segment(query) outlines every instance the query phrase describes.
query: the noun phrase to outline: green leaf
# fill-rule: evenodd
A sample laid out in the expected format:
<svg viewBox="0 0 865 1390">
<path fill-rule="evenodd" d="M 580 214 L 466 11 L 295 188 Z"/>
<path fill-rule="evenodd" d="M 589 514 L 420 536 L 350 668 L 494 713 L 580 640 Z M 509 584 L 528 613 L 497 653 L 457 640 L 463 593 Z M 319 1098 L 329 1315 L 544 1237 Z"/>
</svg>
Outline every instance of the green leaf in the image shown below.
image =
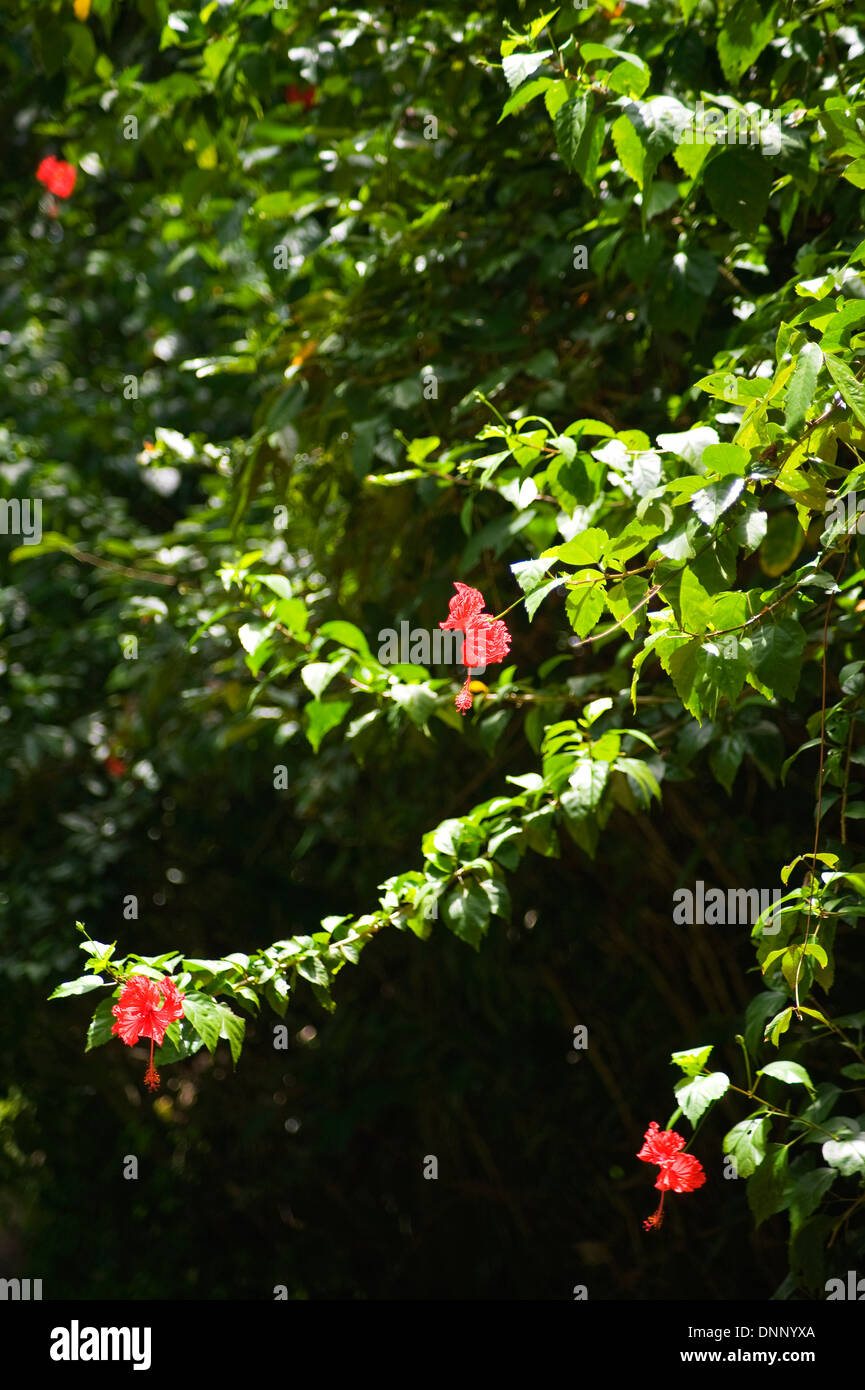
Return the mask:
<svg viewBox="0 0 865 1390">
<path fill-rule="evenodd" d="M 222 1018 L 220 1008 L 210 996 L 194 991 L 187 991 L 183 1004 L 184 1014 L 211 1053 L 215 1051 L 222 1026 Z"/>
<path fill-rule="evenodd" d="M 552 78 L 540 77 L 524 83 L 520 86 L 506 102 L 499 118 L 499 123 L 520 110 L 537 96 L 555 84 Z"/>
<path fill-rule="evenodd" d="M 823 1197 L 832 1185 L 838 1175 L 837 1169 L 830 1167 L 793 1171 L 795 1164 L 790 1169 L 789 1207 L 791 1234 L 795 1234 L 816 1209 Z"/>
<path fill-rule="evenodd" d="M 600 804 L 609 777 L 610 763 L 589 758 L 580 761 L 568 780 L 571 794 L 563 794 L 561 800 L 567 814 L 573 816 L 586 816 L 596 811 Z"/>
<path fill-rule="evenodd" d="M 534 53 L 516 53 L 504 58 L 502 64 L 504 74 L 512 93 L 546 61 L 553 56 L 552 50 L 544 50 Z"/>
<path fill-rule="evenodd" d="M 545 577 L 550 567 L 551 560 L 543 557 L 539 559 L 519 562 L 512 564 L 510 568 L 521 590 L 525 593 L 530 593 L 545 582 Z"/>
<path fill-rule="evenodd" d="M 607 534 L 603 529 L 595 527 L 587 529 L 563 544 L 544 552 L 542 559 L 558 559 L 568 564 L 578 566 L 595 564 L 600 560 L 605 544 L 608 539 Z"/>
<path fill-rule="evenodd" d="M 246 663 L 253 675 L 257 675 L 261 667 L 270 657 L 274 651 L 274 645 L 271 638 L 274 627 L 273 623 L 252 623 L 243 625 L 239 628 L 238 637 L 240 642 L 247 654 Z"/>
<path fill-rule="evenodd" d="M 732 531 L 731 535 L 736 544 L 742 547 L 749 553 L 758 548 L 763 541 L 767 532 L 768 518 L 767 513 L 759 508 L 756 501 L 747 493 L 742 500 L 745 507 L 744 513 L 737 522 Z"/>
<path fill-rule="evenodd" d="M 730 1084 L 728 1076 L 722 1072 L 716 1072 L 708 1075 L 687 1076 L 678 1082 L 674 1088 L 677 1100 L 687 1118 L 694 1127 L 700 1117 L 712 1104 L 726 1093 Z"/>
<path fill-rule="evenodd" d="M 288 630 L 290 634 L 298 640 L 303 641 L 308 640 L 308 611 L 303 600 L 299 598 L 282 599 L 277 602 L 273 611 L 274 620 Z"/>
<path fill-rule="evenodd" d="M 776 695 L 792 700 L 795 696 L 799 681 L 806 638 L 805 629 L 793 618 L 783 618 L 772 620 L 771 618 L 746 629 L 751 641 L 750 665 L 762 684 Z"/>
<path fill-rule="evenodd" d="M 428 683 L 414 683 L 412 684 L 394 684 L 389 687 L 388 693 L 417 727 L 423 728 L 437 704 L 437 698 Z"/>
<path fill-rule="evenodd" d="M 182 958 L 182 968 L 187 971 L 198 981 L 209 983 L 213 980 L 229 980 L 239 974 L 239 967 L 234 963 L 220 959 Z"/>
<path fill-rule="evenodd" d="M 372 656 L 367 639 L 363 632 L 351 622 L 340 620 L 324 622 L 318 630 L 319 636 L 331 639 L 344 646 L 368 658 Z M 314 695 L 320 693 L 313 690 Z"/>
<path fill-rule="evenodd" d="M 84 994 L 102 986 L 106 983 L 100 975 L 87 975 L 61 984 L 48 996 L 48 1000 Z"/>
<path fill-rule="evenodd" d="M 310 955 L 297 960 L 297 970 L 299 975 L 311 983 L 327 987 L 329 979 L 325 965 L 317 955 Z"/>
<path fill-rule="evenodd" d="M 779 1060 L 770 1062 L 758 1071 L 757 1075 L 767 1075 L 788 1084 L 803 1084 L 813 1097 L 815 1087 L 806 1069 L 796 1062 L 785 1060 Z"/>
<path fill-rule="evenodd" d="M 846 364 L 838 359 L 826 353 L 823 359 L 828 372 L 840 393 L 860 424 L 865 425 L 865 387 L 860 383 Z"/>
<path fill-rule="evenodd" d="M 276 975 L 265 983 L 265 998 L 279 1018 L 285 1018 L 290 998 L 290 988 L 284 976 Z"/>
<path fill-rule="evenodd" d="M 689 711 L 700 721 L 705 716 L 714 719 L 722 699 L 734 702 L 740 694 L 748 669 L 743 646 L 739 643 L 732 651 L 710 640 L 703 641 L 696 639 L 676 649 L 666 659 L 666 665 L 678 695 Z"/>
<path fill-rule="evenodd" d="M 111 1041 L 113 1035 L 112 1030 L 116 1020 L 112 1010 L 116 1002 L 115 998 L 109 997 L 101 1001 L 94 1012 L 87 1031 L 85 1052 Z"/>
<path fill-rule="evenodd" d="M 579 576 L 580 583 L 569 589 L 566 604 L 567 615 L 575 631 L 580 638 L 586 637 L 596 625 L 604 609 L 605 599 L 603 576 L 599 571 L 585 570 Z"/>
<path fill-rule="evenodd" d="M 491 913 L 507 921 L 511 919 L 511 902 L 509 890 L 503 879 L 495 878 L 481 880 L 481 887 L 488 897 L 490 904 Z"/>
<path fill-rule="evenodd" d="M 529 37 L 533 43 L 542 31 L 559 12 L 559 6 L 557 8 L 540 16 L 531 22 L 529 26 Z"/>
<path fill-rule="evenodd" d="M 328 732 L 337 727 L 351 708 L 350 701 L 330 701 L 326 702 L 314 701 L 305 706 L 304 715 L 306 723 L 306 734 L 314 752 L 318 753 L 321 743 Z"/>
<path fill-rule="evenodd" d="M 626 62 L 640 72 L 649 73 L 648 66 L 644 60 L 636 55 L 624 51 L 601 43 L 588 42 L 579 44 L 579 58 L 585 62 L 612 59 Z"/>
<path fill-rule="evenodd" d="M 615 761 L 615 769 L 628 777 L 631 789 L 635 792 L 639 803 L 643 809 L 648 809 L 652 799 L 661 801 L 661 794 L 658 781 L 646 762 L 640 759 L 627 757 L 618 757 Z"/>
<path fill-rule="evenodd" d="M 765 1156 L 748 1181 L 747 1188 L 748 1203 L 758 1227 L 771 1216 L 784 1209 L 787 1204 L 788 1180 L 788 1150 L 783 1144 L 767 1144 Z"/>
<path fill-rule="evenodd" d="M 692 559 L 696 556 L 695 537 L 699 530 L 697 517 L 691 516 L 685 521 L 673 526 L 658 539 L 657 547 L 668 559 L 678 562 Z"/>
<path fill-rule="evenodd" d="M 597 179 L 598 165 L 603 147 L 606 133 L 606 124 L 602 114 L 598 113 L 590 115 L 574 158 L 574 170 L 590 190 L 594 191 Z"/>
<path fill-rule="evenodd" d="M 257 581 L 269 588 L 281 599 L 291 601 L 293 597 L 292 584 L 285 576 L 277 574 L 270 575 L 255 575 Z M 304 603 L 304 612 L 306 607 Z"/>
<path fill-rule="evenodd" d="M 765 1038 L 777 1047 L 780 1036 L 789 1029 L 792 1018 L 793 1011 L 792 1007 L 787 1007 L 773 1017 L 766 1026 L 764 1034 Z"/>
<path fill-rule="evenodd" d="M 805 534 L 793 510 L 787 510 L 776 512 L 769 518 L 765 538 L 760 548 L 760 566 L 766 574 L 773 577 L 783 574 L 795 561 L 805 542 Z"/>
<path fill-rule="evenodd" d="M 561 586 L 564 581 L 560 578 L 553 578 L 533 591 L 525 598 L 525 609 L 530 622 L 544 598 L 553 590 Z"/>
<path fill-rule="evenodd" d="M 645 159 L 645 150 L 633 124 L 626 115 L 622 115 L 614 123 L 611 130 L 614 147 L 625 172 L 642 190 Z"/>
<path fill-rule="evenodd" d="M 710 750 L 710 766 L 714 777 L 729 795 L 748 745 L 745 735 L 736 732 L 722 735 L 718 742 L 713 744 Z"/>
<path fill-rule="evenodd" d="M 556 143 L 560 156 L 569 171 L 575 172 L 581 143 L 588 119 L 591 114 L 593 101 L 591 92 L 582 92 L 564 103 L 557 112 L 554 123 Z"/>
<path fill-rule="evenodd" d="M 734 147 L 724 150 L 707 164 L 703 182 L 708 197 L 717 215 L 751 241 L 756 237 L 767 208 L 773 175 L 770 163 L 757 148 Z"/>
<path fill-rule="evenodd" d="M 488 926 L 491 910 L 490 898 L 477 883 L 471 881 L 462 883 L 440 900 L 441 914 L 446 925 L 458 937 L 478 950 L 483 934 Z"/>
<path fill-rule="evenodd" d="M 732 475 L 743 477 L 747 472 L 750 465 L 750 452 L 738 445 L 727 443 L 718 444 L 710 444 L 703 450 L 701 462 L 703 468 L 715 472 L 728 479 Z"/>
<path fill-rule="evenodd" d="M 327 662 L 312 662 L 304 666 L 301 671 L 301 678 L 304 684 L 314 697 L 318 699 L 337 673 L 339 668 L 335 665 Z"/>
<path fill-rule="evenodd" d="M 694 512 L 706 526 L 713 527 L 718 520 L 738 499 L 744 488 L 744 479 L 740 477 L 728 477 L 712 483 L 694 494 L 691 500 L 691 505 Z"/>
<path fill-rule="evenodd" d="M 245 1021 L 226 1006 L 207 995 L 197 992 L 187 992 L 183 1005 L 185 1018 L 210 1052 L 214 1052 L 220 1037 L 228 1040 L 234 1064 L 239 1057 L 245 1030 Z M 182 1030 L 179 1041 L 182 1045 L 184 1038 L 190 1046 L 190 1051 L 195 1051 L 188 1030 Z M 180 1051 L 177 1055 L 191 1055 Z"/>
<path fill-rule="evenodd" d="M 688 1049 L 671 1053 L 671 1063 L 680 1067 L 684 1074 L 689 1077 L 695 1077 L 703 1070 L 713 1049 L 713 1045 L 708 1045 L 695 1049 Z"/>
<path fill-rule="evenodd" d="M 751 67 L 775 35 L 776 9 L 773 5 L 766 12 L 757 0 L 737 0 L 726 13 L 723 26 L 718 37 L 717 50 L 724 74 L 728 81 L 735 85 L 747 68 Z"/>
<path fill-rule="evenodd" d="M 807 413 L 812 401 L 818 376 L 823 360 L 823 354 L 816 344 L 808 341 L 800 351 L 792 378 L 787 389 L 784 427 L 788 434 L 795 436 L 799 434 L 805 422 Z"/>
<path fill-rule="evenodd" d="M 181 1022 L 171 1024 L 166 1030 L 163 1044 L 154 1050 L 154 1065 L 158 1068 L 182 1060 L 197 1053 L 203 1045 L 203 1041 L 188 1019 L 184 1018 Z"/>
<path fill-rule="evenodd" d="M 615 621 L 620 623 L 629 637 L 633 637 L 638 627 L 645 619 L 645 606 L 643 602 L 649 589 L 648 582 L 641 576 L 627 576 L 621 583 L 612 586 L 606 591 L 605 602 Z"/>
<path fill-rule="evenodd" d="M 228 1042 L 231 1053 L 233 1065 L 236 1066 L 240 1056 L 244 1040 L 246 1024 L 245 1020 L 234 1013 L 224 1005 L 218 1003 L 217 1008 L 220 1018 L 220 1036 Z"/>
<path fill-rule="evenodd" d="M 439 436 L 427 436 L 413 439 L 408 445 L 407 452 L 408 462 L 415 465 L 424 463 L 430 454 L 441 445 L 441 440 Z"/>
<path fill-rule="evenodd" d="M 695 139 L 694 123 L 690 123 L 673 151 L 673 156 L 676 162 L 685 174 L 691 179 L 695 179 L 712 150 L 712 146 L 706 141 Z"/>
<path fill-rule="evenodd" d="M 718 444 L 718 433 L 712 426 L 699 425 L 682 432 L 658 434 L 657 439 L 658 447 L 673 454 L 689 463 L 695 470 L 702 471 L 702 457 L 708 446 Z M 704 378 L 697 386 L 707 390 L 706 384 L 715 378 Z M 719 378 L 726 382 L 728 377 Z"/>
<path fill-rule="evenodd" d="M 865 316 L 865 304 L 860 300 L 854 300 L 846 303 L 834 312 L 826 325 L 821 338 L 821 347 L 823 352 L 836 352 L 848 349 L 849 342 L 853 328 L 859 329 Z M 811 320 L 818 331 L 822 325 L 822 319 Z"/>
<path fill-rule="evenodd" d="M 761 993 L 752 999 L 746 1008 L 744 1037 L 750 1055 L 756 1056 L 763 1037 L 765 1023 L 769 1016 L 775 1014 L 780 1006 L 785 1004 L 787 995 L 778 989 Z"/>
<path fill-rule="evenodd" d="M 767 1140 L 771 1125 L 771 1117 L 764 1114 L 756 1114 L 736 1124 L 727 1134 L 723 1141 L 723 1152 L 732 1156 L 735 1160 L 738 1177 L 749 1178 L 765 1158 Z"/>
<path fill-rule="evenodd" d="M 650 187 L 656 171 L 663 158 L 671 153 L 678 146 L 682 132 L 691 115 L 679 100 L 673 97 L 664 95 L 652 97 L 647 102 L 635 101 L 626 106 L 625 114 L 637 131 L 645 151 L 642 173 L 641 188 L 643 194 L 642 211 L 642 226 L 646 228 Z"/>
<path fill-rule="evenodd" d="M 568 84 L 563 80 L 555 80 L 545 93 L 544 102 L 550 119 L 554 121 L 558 111 L 568 98 Z"/>
<path fill-rule="evenodd" d="M 826 1163 L 844 1176 L 853 1176 L 859 1173 L 865 1173 L 865 1130 L 860 1121 L 841 1116 L 832 1116 L 823 1125 L 838 1137 L 826 1141 L 822 1147 L 822 1154 Z"/>
<path fill-rule="evenodd" d="M 647 65 L 635 66 L 643 61 L 633 55 L 622 53 L 620 55 L 625 61 L 619 62 L 606 76 L 604 83 L 608 88 L 623 95 L 637 97 L 641 97 L 650 83 L 651 75 Z"/>
<path fill-rule="evenodd" d="M 325 207 L 337 205 L 340 199 L 334 197 L 317 196 L 303 190 L 298 192 L 280 191 L 265 194 L 258 198 L 251 209 L 258 217 L 268 219 L 302 218 Z"/>
</svg>

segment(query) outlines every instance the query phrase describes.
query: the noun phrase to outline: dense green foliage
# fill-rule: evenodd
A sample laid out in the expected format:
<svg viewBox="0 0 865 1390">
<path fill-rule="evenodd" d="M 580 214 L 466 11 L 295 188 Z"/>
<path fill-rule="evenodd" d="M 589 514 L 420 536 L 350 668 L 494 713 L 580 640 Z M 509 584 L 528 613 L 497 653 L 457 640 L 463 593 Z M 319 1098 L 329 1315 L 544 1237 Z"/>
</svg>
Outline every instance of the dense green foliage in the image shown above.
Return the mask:
<svg viewBox="0 0 865 1390">
<path fill-rule="evenodd" d="M 864 9 L 680 0 L 539 10 L 522 4 L 345 9 L 244 0 L 173 12 L 163 0 L 72 6 L 38 0 L 4 16 L 11 154 L 4 172 L 2 495 L 42 501 L 42 538 L 3 546 L 3 973 L 10 987 L 0 1157 L 13 1267 L 72 1280 L 83 1226 L 130 1154 L 142 1156 L 142 1178 L 110 1199 L 139 1238 L 190 1213 L 216 1244 L 231 1221 L 232 1256 L 189 1252 L 181 1234 L 130 1275 L 116 1231 L 100 1230 L 84 1293 L 138 1296 L 408 1296 L 637 1297 L 810 1297 L 865 1255 L 862 965 L 855 946 L 863 899 L 865 554 L 855 493 L 865 491 Z M 382 655 L 387 629 L 439 630 L 456 580 L 478 587 L 514 637 L 509 657 L 482 674 L 466 718 L 453 705 L 463 671 Z M 141 1060 L 111 1038 L 112 1008 L 129 974 L 174 978 L 187 1004 L 156 1057 L 166 1092 L 144 1098 Z M 663 1234 L 639 1232 L 653 1199 L 634 1156 L 648 1122 L 672 1110 L 710 1176 L 702 1193 L 672 1200 Z M 722 890 L 781 889 L 781 907 L 753 924 L 676 920 L 673 896 L 703 881 Z M 78 167 L 76 190 L 62 202 L 39 189 L 35 167 L 52 152 Z M 739 140 L 713 140 L 700 109 L 732 112 Z M 439 1182 L 423 1181 L 424 1156 L 438 1156 Z"/>
</svg>

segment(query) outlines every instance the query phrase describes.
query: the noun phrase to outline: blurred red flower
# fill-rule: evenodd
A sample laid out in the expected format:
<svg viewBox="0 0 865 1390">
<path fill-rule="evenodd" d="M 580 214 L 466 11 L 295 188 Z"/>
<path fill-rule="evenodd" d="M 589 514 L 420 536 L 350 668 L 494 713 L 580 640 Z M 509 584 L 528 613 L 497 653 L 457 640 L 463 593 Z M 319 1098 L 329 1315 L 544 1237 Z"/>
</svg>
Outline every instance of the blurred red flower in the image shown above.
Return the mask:
<svg viewBox="0 0 865 1390">
<path fill-rule="evenodd" d="M 111 777 L 118 778 L 124 776 L 127 770 L 127 765 L 125 761 L 111 754 L 105 761 L 104 765 L 106 770 Z"/>
<path fill-rule="evenodd" d="M 183 1004 L 185 997 L 171 979 L 154 980 L 141 976 L 131 976 L 123 987 L 118 1003 L 111 1008 L 116 1021 L 112 1028 L 112 1035 L 119 1035 L 125 1044 L 134 1045 L 142 1035 L 151 1039 L 150 1061 L 144 1083 L 152 1090 L 158 1089 L 160 1078 L 153 1065 L 153 1044 L 161 1046 L 168 1026 L 184 1017 Z"/>
<path fill-rule="evenodd" d="M 65 198 L 69 197 L 75 186 L 77 175 L 76 169 L 65 161 L 54 156 L 48 156 L 41 161 L 36 172 L 36 178 L 47 187 L 49 191 L 59 198 Z"/>
<path fill-rule="evenodd" d="M 316 98 L 317 90 L 315 86 L 300 87 L 296 85 L 287 86 L 284 93 L 286 104 L 301 104 L 306 111 L 316 104 Z"/>
</svg>

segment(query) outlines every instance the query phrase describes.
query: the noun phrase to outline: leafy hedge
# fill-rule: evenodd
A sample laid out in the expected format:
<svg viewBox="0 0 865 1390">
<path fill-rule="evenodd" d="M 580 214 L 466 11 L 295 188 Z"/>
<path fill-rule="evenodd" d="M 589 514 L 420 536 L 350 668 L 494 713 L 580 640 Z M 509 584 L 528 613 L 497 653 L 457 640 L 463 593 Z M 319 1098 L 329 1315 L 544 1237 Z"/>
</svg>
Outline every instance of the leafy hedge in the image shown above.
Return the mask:
<svg viewBox="0 0 865 1390">
<path fill-rule="evenodd" d="M 865 447 L 862 32 L 858 7 L 762 8 L 750 1 L 561 8 L 541 17 L 494 7 L 350 11 L 250 0 L 175 13 L 156 0 L 131 11 L 97 0 L 89 21 L 40 26 L 23 6 L 12 24 L 17 86 L 36 92 L 18 127 L 16 203 L 8 217 L 8 369 L 18 400 L 4 442 L 8 496 L 45 498 L 46 534 L 8 555 L 10 698 L 3 735 L 9 797 L 55 762 L 77 770 L 60 817 L 84 871 L 41 881 L 17 837 L 9 898 L 38 922 L 92 916 L 166 780 L 191 775 L 290 795 L 298 836 L 291 858 L 334 887 L 366 844 L 385 866 L 375 907 L 335 912 L 262 948 L 234 926 L 235 951 L 207 960 L 175 945 L 146 956 L 86 938 L 84 968 L 51 997 L 104 989 L 88 1030 L 87 1049 L 110 1041 L 113 1006 L 128 976 L 171 977 L 186 994 L 185 1021 L 171 1026 L 155 1064 L 174 1064 L 228 1040 L 234 1063 L 263 1004 L 284 1020 L 302 979 L 330 1011 L 337 977 L 387 927 L 428 939 L 438 923 L 478 949 L 539 857 L 593 859 L 616 839 L 658 841 L 677 805 L 699 825 L 730 797 L 728 838 L 702 852 L 729 892 L 749 885 L 735 831 L 737 802 L 759 780 L 782 835 L 746 847 L 780 902 L 753 925 L 754 970 L 745 1016 L 679 1041 L 674 1114 L 698 1129 L 723 1097 L 730 1126 L 723 1140 L 756 1222 L 789 1214 L 789 1271 L 779 1295 L 820 1289 L 837 1239 L 855 1254 L 865 1161 L 862 981 L 854 943 L 865 887 L 857 823 L 864 815 L 861 623 L 865 558 L 859 523 Z M 513 629 L 511 656 L 476 682 L 470 719 L 454 709 L 454 672 L 383 657 L 382 634 L 403 624 L 436 632 L 456 580 L 477 586 Z M 71 199 L 36 213 L 27 171 L 53 139 L 84 174 Z M 421 777 L 426 830 L 414 854 L 395 856 L 405 779 Z M 667 898 L 696 880 L 694 856 L 660 866 Z M 17 972 L 65 970 L 49 932 Z M 712 140 L 705 109 L 726 113 L 738 139 Z M 368 841 L 356 816 L 374 798 Z"/>
</svg>

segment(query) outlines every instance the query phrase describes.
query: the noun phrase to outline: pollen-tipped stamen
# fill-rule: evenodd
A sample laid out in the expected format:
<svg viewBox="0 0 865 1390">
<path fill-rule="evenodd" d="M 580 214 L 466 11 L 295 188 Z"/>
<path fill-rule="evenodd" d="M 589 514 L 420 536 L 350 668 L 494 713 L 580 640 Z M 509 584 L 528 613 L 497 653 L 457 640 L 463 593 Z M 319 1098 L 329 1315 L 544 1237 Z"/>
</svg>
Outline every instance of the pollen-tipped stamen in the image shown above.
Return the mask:
<svg viewBox="0 0 865 1390">
<path fill-rule="evenodd" d="M 160 1077 L 158 1072 L 153 1065 L 153 1054 L 154 1042 L 151 1037 L 151 1046 L 149 1066 L 144 1078 L 145 1084 L 150 1091 L 155 1091 L 159 1089 L 160 1083 Z"/>
<path fill-rule="evenodd" d="M 473 702 L 473 697 L 470 690 L 471 676 L 471 671 L 469 671 L 464 684 L 455 701 L 456 708 L 464 715 L 468 709 L 472 708 Z"/>
<path fill-rule="evenodd" d="M 647 1231 L 653 1228 L 657 1229 L 661 1227 L 663 1220 L 663 1206 L 665 1194 L 663 1191 L 659 1205 L 655 1213 L 643 1222 L 643 1229 Z"/>
</svg>

